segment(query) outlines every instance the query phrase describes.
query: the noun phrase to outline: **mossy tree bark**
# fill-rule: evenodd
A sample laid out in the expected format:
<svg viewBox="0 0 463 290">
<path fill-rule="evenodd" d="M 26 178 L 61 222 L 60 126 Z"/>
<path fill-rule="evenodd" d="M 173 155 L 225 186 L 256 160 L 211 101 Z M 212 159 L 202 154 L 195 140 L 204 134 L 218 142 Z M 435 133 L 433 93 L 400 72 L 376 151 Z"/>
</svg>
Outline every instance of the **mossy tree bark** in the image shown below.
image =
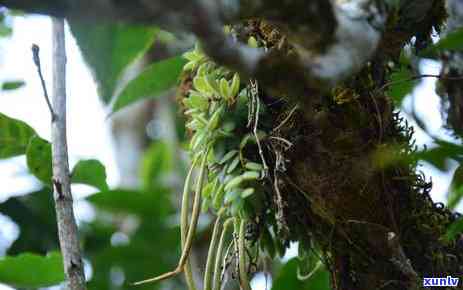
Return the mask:
<svg viewBox="0 0 463 290">
<path fill-rule="evenodd" d="M 437 26 L 445 13 L 443 3 L 436 0 L 429 8 L 428 14 L 415 22 L 407 22 L 400 16 L 409 12 L 400 10 L 396 21 L 391 21 L 376 54 L 362 71 L 341 84 L 329 93 L 321 93 L 303 87 L 306 93 L 295 98 L 287 95 L 283 102 L 277 102 L 285 88 L 264 91 L 264 98 L 273 115 L 273 136 L 282 138 L 270 140 L 268 158 L 274 161 L 272 178 L 278 182 L 278 189 L 272 184 L 274 195 L 273 204 L 280 227 L 280 235 L 290 240 L 309 242 L 313 240 L 323 249 L 325 261 L 330 268 L 332 289 L 416 289 L 422 287 L 422 277 L 457 276 L 463 271 L 463 239 L 447 242 L 442 239 L 449 224 L 460 216 L 445 209 L 443 205 L 433 203 L 428 194 L 432 185 L 421 175 L 416 173 L 416 164 L 408 162 L 414 150 L 412 143 L 413 128 L 407 126 L 395 111 L 394 106 L 383 90 L 389 70 L 387 62 L 391 61 L 398 62 L 402 47 L 413 35 L 417 37 L 415 47 L 421 50 L 423 43 L 429 43 L 431 28 Z M 265 22 L 252 20 L 245 25 L 247 33 L 271 45 L 280 41 L 274 39 L 278 32 Z M 300 103 L 304 105 L 287 121 L 292 107 Z M 383 164 L 384 159 L 403 160 L 392 164 Z M 293 145 L 289 149 L 281 143 L 281 139 L 287 140 Z M 284 53 L 280 42 L 278 55 Z"/>
<path fill-rule="evenodd" d="M 261 15 L 243 15 L 253 19 L 236 26 L 238 37 L 246 41 L 250 35 L 267 45 L 268 53 L 250 66 L 243 62 L 235 67 L 256 78 L 262 84 L 260 97 L 272 117 L 262 121 L 273 137 L 265 140 L 265 156 L 269 162 L 271 182 L 265 185 L 272 194 L 268 202 L 274 210 L 280 237 L 283 241 L 315 242 L 323 251 L 323 257 L 331 273 L 332 288 L 336 290 L 405 289 L 421 288 L 421 277 L 456 276 L 463 273 L 463 236 L 449 242 L 442 239 L 446 229 L 458 216 L 445 209 L 443 205 L 433 203 L 429 196 L 431 186 L 422 175 L 416 173 L 416 164 L 409 160 L 413 152 L 412 137 L 413 130 L 400 119 L 390 99 L 385 95 L 384 86 L 391 71 L 389 62 L 398 62 L 403 46 L 415 36 L 414 48 L 419 50 L 431 43 L 430 36 L 432 29 L 440 26 L 446 17 L 445 1 L 441 0 L 423 1 L 399 1 L 399 8 L 388 14 L 384 23 L 379 43 L 375 43 L 376 35 L 372 35 L 365 54 L 374 53 L 347 63 L 340 59 L 333 60 L 332 65 L 341 64 L 350 69 L 336 75 L 336 83 L 323 78 L 328 70 L 321 70 L 327 58 L 320 58 L 320 63 L 300 64 L 313 56 L 321 55 L 342 37 L 323 36 L 328 32 L 334 32 L 343 22 L 335 22 L 335 10 L 323 9 L 325 17 L 314 17 L 312 23 L 298 17 L 298 9 L 293 10 L 295 23 L 286 23 L 287 11 L 269 4 L 270 10 L 254 7 Z M 115 14 L 108 18 L 119 17 L 123 20 L 133 22 L 149 22 L 153 9 L 142 10 L 139 6 L 144 1 L 136 1 L 132 8 L 142 14 Z M 18 7 L 55 14 L 76 16 L 77 12 L 70 13 L 67 7 L 57 5 L 34 7 L 26 1 L 18 1 Z M 206 49 L 223 64 L 243 61 L 243 51 L 226 50 L 219 53 Z M 190 28 L 204 41 L 210 35 L 217 35 L 220 28 L 206 29 L 209 22 L 194 22 Z M 314 42 L 307 43 L 300 39 L 302 22 L 310 28 Z M 447 86 L 449 95 L 461 102 L 460 90 L 454 82 Z M 320 1 L 311 1 L 313 8 L 315 12 L 324 7 Z M 225 42 L 219 41 L 207 43 L 213 48 Z M 0 1 L 15 7 L 13 1 Z M 385 5 L 393 1 L 375 1 Z M 342 57 L 357 56 L 353 54 L 338 55 Z M 330 25 L 322 26 L 324 18 Z M 344 40 L 355 39 L 354 34 Z M 222 59 L 229 52 L 230 59 Z M 358 1 L 332 1 L 341 3 Z M 269 22 L 260 20 L 263 15 Z M 249 5 L 253 1 L 241 1 Z M 347 46 L 355 50 L 359 46 Z M 346 77 L 346 71 L 352 73 Z"/>
<path fill-rule="evenodd" d="M 271 179 L 275 182 L 268 184 L 268 190 L 274 193 L 270 202 L 275 210 L 280 237 L 288 242 L 292 240 L 307 243 L 314 242 L 322 248 L 324 259 L 330 270 L 332 287 L 337 290 L 364 289 L 417 289 L 422 287 L 422 277 L 458 276 L 463 270 L 462 239 L 450 242 L 442 241 L 448 226 L 460 216 L 453 214 L 442 205 L 433 203 L 429 195 L 432 184 L 426 181 L 423 175 L 416 173 L 416 164 L 409 161 L 415 149 L 412 144 L 413 130 L 401 119 L 392 102 L 385 94 L 383 87 L 390 72 L 386 62 L 398 60 L 402 46 L 418 31 L 400 25 L 400 21 L 390 24 L 381 44 L 375 55 L 362 71 L 327 93 L 311 90 L 308 86 L 300 89 L 306 93 L 297 95 L 285 94 L 285 87 L 263 87 L 262 99 L 273 116 L 264 126 L 271 128 L 271 137 L 266 140 L 267 149 L 266 156 L 271 166 Z M 243 39 L 252 36 L 269 45 L 276 55 L 291 54 L 291 45 L 282 45 L 283 34 L 264 21 L 254 20 L 248 22 L 239 30 L 244 32 Z M 431 29 L 441 18 L 444 13 L 442 3 L 435 2 L 430 14 L 414 25 L 421 28 L 420 35 L 428 37 Z M 291 72 L 282 71 L 278 78 L 291 77 Z M 266 83 L 275 85 L 279 81 L 273 80 Z M 289 147 L 280 140 L 290 141 Z M 400 160 L 386 165 L 388 160 Z M 426 39 L 417 39 L 417 44 Z"/>
</svg>

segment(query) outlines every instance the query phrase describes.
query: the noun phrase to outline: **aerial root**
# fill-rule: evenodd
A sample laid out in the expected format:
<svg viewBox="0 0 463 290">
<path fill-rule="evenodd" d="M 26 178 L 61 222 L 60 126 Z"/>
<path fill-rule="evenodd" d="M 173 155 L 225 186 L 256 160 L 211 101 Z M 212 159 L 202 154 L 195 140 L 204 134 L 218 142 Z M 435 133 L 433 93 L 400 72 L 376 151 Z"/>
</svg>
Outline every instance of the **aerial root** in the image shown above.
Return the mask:
<svg viewBox="0 0 463 290">
<path fill-rule="evenodd" d="M 156 277 L 136 282 L 135 282 L 131 285 L 139 285 L 154 282 L 160 281 L 174 277 L 184 271 L 184 266 L 180 265 L 173 271 L 171 271 L 163 274 Z"/>
<path fill-rule="evenodd" d="M 191 251 L 193 241 L 195 232 L 197 227 L 200 211 L 200 207 L 201 193 L 203 188 L 203 184 L 204 178 L 206 174 L 206 164 L 209 148 L 207 148 L 203 159 L 200 167 L 200 171 L 199 176 L 197 180 L 195 193 L 194 198 L 190 224 L 188 229 L 188 233 L 185 240 L 182 243 L 182 253 L 178 265 L 175 270 L 168 272 L 158 276 L 133 283 L 133 285 L 139 285 L 154 282 L 160 281 L 171 278 L 183 272 L 187 264 L 189 255 Z M 185 183 L 184 194 L 188 194 L 189 188 L 189 184 Z M 189 199 L 184 196 L 182 204 L 182 211 L 184 206 L 185 206 L 188 200 Z M 192 168 L 187 177 L 188 182 L 192 172 Z M 181 230 L 186 228 L 183 224 Z M 182 223 L 184 220 L 182 217 Z M 194 288 L 189 290 L 194 290 Z M 188 274 L 187 277 L 188 280 Z"/>
<path fill-rule="evenodd" d="M 214 267 L 213 288 L 215 290 L 220 290 L 221 280 L 221 272 L 220 270 L 222 259 L 225 260 L 227 256 L 226 253 L 224 256 L 224 248 L 225 240 L 228 230 L 233 223 L 234 219 L 233 218 L 229 218 L 224 222 L 220 236 L 216 254 L 215 266 Z M 222 268 L 225 269 L 225 267 Z"/>
<path fill-rule="evenodd" d="M 216 254 L 220 254 L 217 251 L 217 244 L 219 241 L 220 230 L 221 224 L 221 219 L 224 212 L 223 207 L 219 212 L 215 223 L 213 229 L 212 237 L 210 245 L 208 252 L 205 272 L 204 277 L 204 290 L 212 290 L 213 286 L 213 276 L 215 260 L 220 258 L 218 255 L 216 258 Z"/>
<path fill-rule="evenodd" d="M 239 277 L 240 285 L 243 290 L 252 290 L 250 284 L 250 282 L 247 274 L 246 265 L 246 252 L 245 238 L 246 222 L 243 218 L 238 225 L 238 222 L 236 222 L 235 226 L 239 233 L 238 238 L 238 261 Z"/>
</svg>

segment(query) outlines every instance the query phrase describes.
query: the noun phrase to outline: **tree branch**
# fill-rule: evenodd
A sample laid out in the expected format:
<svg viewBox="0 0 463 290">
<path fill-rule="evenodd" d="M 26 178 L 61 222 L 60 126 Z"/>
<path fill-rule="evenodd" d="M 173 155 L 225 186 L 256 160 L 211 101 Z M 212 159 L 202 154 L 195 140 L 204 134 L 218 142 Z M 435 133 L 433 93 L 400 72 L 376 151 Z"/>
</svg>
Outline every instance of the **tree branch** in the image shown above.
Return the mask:
<svg viewBox="0 0 463 290">
<path fill-rule="evenodd" d="M 308 5 L 305 1 L 307 17 L 295 17 L 291 20 L 285 16 L 285 11 L 292 11 L 296 6 L 297 0 L 285 4 L 269 6 L 265 8 L 256 6 L 249 10 L 259 11 L 258 17 L 266 17 L 275 23 L 278 28 L 287 33 L 298 54 L 297 61 L 283 57 L 279 58 L 280 63 L 276 64 L 274 60 L 275 55 L 256 48 L 251 48 L 233 41 L 224 35 L 221 28 L 221 21 L 214 12 L 214 8 L 198 2 L 194 19 L 190 26 L 192 31 L 201 40 L 205 52 L 218 63 L 229 67 L 238 71 L 245 76 L 265 80 L 267 75 L 278 73 L 275 68 L 289 67 L 289 71 L 301 74 L 300 78 L 288 78 L 298 82 L 303 79 L 308 87 L 319 89 L 328 89 L 360 70 L 375 52 L 380 40 L 388 14 L 394 5 L 378 4 L 368 1 L 352 1 L 347 4 L 334 6 L 326 1 L 321 5 Z M 317 21 L 317 15 L 327 16 Z M 305 39 L 316 38 L 315 43 Z M 320 28 L 324 25 L 328 27 L 326 31 Z M 251 17 L 252 13 L 247 12 L 246 16 Z M 315 30 L 319 33 L 309 33 Z M 321 1 L 312 1 L 313 4 Z"/>
<path fill-rule="evenodd" d="M 63 4 L 56 0 L 38 1 L 26 1 L 0 0 L 0 4 L 29 11 L 56 14 L 88 21 L 117 21 L 155 25 L 168 30 L 181 30 L 194 33 L 201 42 L 207 54 L 218 63 L 240 72 L 243 76 L 264 80 L 269 75 L 281 74 L 282 70 L 289 71 L 296 76 L 287 80 L 303 81 L 304 85 L 316 89 L 328 89 L 359 71 L 376 51 L 387 18 L 391 10 L 397 9 L 397 1 L 391 0 L 376 1 L 372 0 L 331 1 L 321 0 L 305 1 L 301 0 L 281 1 L 221 0 L 216 2 L 203 0 L 187 1 L 180 0 L 162 1 L 145 0 L 130 2 L 94 0 L 70 0 Z M 263 18 L 274 24 L 284 33 L 295 48 L 297 53 L 295 57 L 280 57 L 276 64 L 274 54 L 238 43 L 223 33 L 222 26 L 226 23 L 233 23 L 254 17 Z"/>
<path fill-rule="evenodd" d="M 145 0 L 127 2 L 121 1 L 93 0 L 72 0 L 64 1 L 52 0 L 38 1 L 14 0 L 0 0 L 0 4 L 33 12 L 45 13 L 94 22 L 111 21 L 155 25 L 168 30 L 180 30 L 194 33 L 202 43 L 205 51 L 213 60 L 238 72 L 244 77 L 254 78 L 271 87 L 275 81 L 273 76 L 291 73 L 285 79 L 287 87 L 300 87 L 300 91 L 306 89 L 327 90 L 355 74 L 365 65 L 375 52 L 385 29 L 386 21 L 391 12 L 400 10 L 401 18 L 407 23 L 419 23 L 429 12 L 435 2 L 427 0 L 426 5 L 417 0 L 352 0 L 348 1 L 304 0 L 274 1 L 236 0 L 219 0 L 215 1 L 197 0 L 186 1 L 180 0 L 161 1 Z M 251 18 L 259 18 L 267 20 L 278 28 L 295 48 L 296 54 L 290 57 L 249 47 L 225 35 L 222 28 L 224 24 L 234 23 Z"/>
<path fill-rule="evenodd" d="M 76 222 L 74 217 L 73 206 L 73 201 L 70 184 L 70 175 L 68 162 L 68 158 L 66 134 L 66 61 L 65 46 L 64 19 L 53 18 L 53 30 L 53 96 L 52 100 L 55 115 L 52 121 L 52 146 L 53 174 L 54 196 L 60 246 L 63 257 L 64 267 L 68 283 L 68 289 L 73 290 L 86 290 L 83 264 L 80 249 Z"/>
<path fill-rule="evenodd" d="M 55 114 L 52 107 L 47 90 L 47 89 L 44 78 L 42 72 L 40 58 L 39 51 L 40 49 L 38 45 L 34 44 L 32 46 L 33 60 L 36 66 L 39 78 L 40 79 L 44 95 L 44 97 L 51 115 L 52 122 L 55 118 Z"/>
</svg>

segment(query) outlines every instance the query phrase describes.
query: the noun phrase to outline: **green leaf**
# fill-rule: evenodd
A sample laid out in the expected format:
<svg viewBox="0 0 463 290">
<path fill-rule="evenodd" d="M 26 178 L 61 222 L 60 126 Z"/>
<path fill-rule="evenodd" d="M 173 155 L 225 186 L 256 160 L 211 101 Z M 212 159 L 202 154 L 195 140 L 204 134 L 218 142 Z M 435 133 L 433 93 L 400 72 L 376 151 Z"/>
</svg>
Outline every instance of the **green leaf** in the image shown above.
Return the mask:
<svg viewBox="0 0 463 290">
<path fill-rule="evenodd" d="M 402 66 L 396 71 L 391 73 L 389 80 L 390 84 L 386 92 L 388 96 L 392 98 L 397 105 L 401 105 L 402 101 L 407 94 L 411 93 L 413 89 L 417 84 L 417 80 L 412 79 L 413 75 L 412 75 L 411 71 L 404 66 Z"/>
<path fill-rule="evenodd" d="M 52 180 L 52 153 L 51 144 L 47 141 L 35 135 L 30 141 L 26 151 L 26 155 L 27 165 L 31 173 L 46 185 L 51 186 Z"/>
<path fill-rule="evenodd" d="M 69 23 L 71 30 L 76 39 L 84 58 L 94 72 L 94 76 L 99 86 L 99 93 L 104 102 L 108 103 L 113 96 L 116 87 L 124 69 L 136 59 L 146 53 L 154 41 L 156 35 L 159 30 L 157 28 L 138 26 L 129 26 L 121 24 L 101 24 L 87 23 L 70 20 Z"/>
<path fill-rule="evenodd" d="M 137 191 L 113 190 L 113 191 L 97 193 L 87 199 L 97 208 L 97 214 L 92 222 L 81 228 L 85 242 L 86 256 L 89 260 L 93 268 L 99 270 L 93 272 L 92 278 L 87 285 L 89 290 L 113 289 L 128 290 L 134 289 L 130 282 L 138 281 L 149 277 L 155 273 L 163 273 L 168 271 L 176 265 L 180 252 L 179 226 L 170 217 L 175 213 L 169 199 L 173 196 L 174 192 L 156 190 L 143 192 Z M 123 274 L 125 278 L 123 285 L 116 286 L 113 279 L 109 279 L 110 275 L 114 275 L 114 269 Z M 136 290 L 154 290 L 163 288 L 162 283 L 137 286 Z"/>
<path fill-rule="evenodd" d="M 224 155 L 224 156 L 219 162 L 219 164 L 224 164 L 229 160 L 235 156 L 237 153 L 238 155 L 238 150 L 232 150 L 230 151 Z"/>
<path fill-rule="evenodd" d="M 254 195 L 255 189 L 253 188 L 249 188 L 245 189 L 241 194 L 241 197 L 244 199 L 252 195 L 253 193 Z"/>
<path fill-rule="evenodd" d="M 8 216 L 20 229 L 19 236 L 10 247 L 7 252 L 8 255 L 17 255 L 24 252 L 31 252 L 39 254 L 45 254 L 51 249 L 57 249 L 59 246 L 57 229 L 56 224 L 56 216 L 53 204 L 53 194 L 51 188 L 43 188 L 43 189 L 20 196 L 11 197 L 6 201 L 0 204 L 0 212 L 4 215 Z"/>
<path fill-rule="evenodd" d="M 31 137 L 35 135 L 35 131 L 28 125 L 24 122 L 16 119 L 11 118 L 5 115 L 0 113 L 0 159 L 7 158 L 19 155 L 25 154 L 27 146 Z"/>
<path fill-rule="evenodd" d="M 450 225 L 445 236 L 445 240 L 450 241 L 455 240 L 459 234 L 463 233 L 463 218 L 460 218 L 460 219 L 456 221 Z"/>
<path fill-rule="evenodd" d="M 100 192 L 88 197 L 88 200 L 97 207 L 115 213 L 138 214 L 143 216 L 152 218 L 154 213 L 163 214 L 171 210 L 171 207 L 166 192 L 158 189 L 148 192 L 144 192 L 129 190 L 118 189 L 116 190 L 112 190 Z"/>
<path fill-rule="evenodd" d="M 436 57 L 439 52 L 446 50 L 463 51 L 463 28 L 459 28 L 442 38 L 435 44 L 424 50 L 420 55 L 427 57 Z"/>
<path fill-rule="evenodd" d="M 165 221 L 158 217 L 155 219 L 146 219 L 145 216 L 139 228 L 135 233 L 130 235 L 130 242 L 126 244 L 111 245 L 110 238 L 115 234 L 114 229 L 109 228 L 101 229 L 103 222 L 98 224 L 100 235 L 94 236 L 95 228 L 92 228 L 93 242 L 97 242 L 91 252 L 85 250 L 91 262 L 93 268 L 99 270 L 93 272 L 92 278 L 87 285 L 89 290 L 94 290 L 115 289 L 114 279 L 109 279 L 111 273 L 114 277 L 114 268 L 118 269 L 124 274 L 125 280 L 124 284 L 116 288 L 122 290 L 153 290 L 162 289 L 162 283 L 143 285 L 132 287 L 131 282 L 138 281 L 150 277 L 155 273 L 163 273 L 168 271 L 175 266 L 175 261 L 180 254 L 178 250 L 180 246 L 178 227 L 173 227 L 170 225 L 165 225 Z M 116 232 L 119 227 L 114 221 Z M 109 230 L 107 234 L 100 233 L 102 231 Z"/>
<path fill-rule="evenodd" d="M 442 171 L 446 170 L 446 163 L 447 159 L 454 159 L 460 162 L 463 157 L 463 146 L 462 146 L 441 140 L 436 141 L 437 146 L 430 149 L 421 151 L 413 154 L 413 158 L 426 161 L 430 163 Z"/>
<path fill-rule="evenodd" d="M 229 95 L 231 90 L 227 81 L 225 78 L 222 78 L 220 81 L 220 95 L 225 98 L 228 98 Z"/>
<path fill-rule="evenodd" d="M 0 23 L 0 37 L 6 37 L 11 36 L 11 35 L 13 31 L 11 27 L 10 27 L 4 23 Z"/>
<path fill-rule="evenodd" d="M 244 180 L 243 176 L 238 176 L 233 178 L 228 182 L 227 182 L 225 187 L 225 191 L 228 191 L 234 188 L 239 186 Z"/>
<path fill-rule="evenodd" d="M 450 187 L 450 194 L 448 200 L 448 208 L 452 210 L 456 207 L 463 198 L 463 167 L 460 165 L 456 170 L 454 173 Z"/>
<path fill-rule="evenodd" d="M 248 162 L 245 164 L 245 168 L 250 170 L 259 171 L 263 170 L 263 168 L 262 164 L 253 162 Z"/>
<path fill-rule="evenodd" d="M 77 163 L 73 169 L 71 182 L 76 183 L 80 183 L 92 186 L 102 191 L 108 190 L 109 188 L 106 181 L 106 170 L 103 164 L 97 160 L 91 159 L 89 160 L 82 160 Z"/>
<path fill-rule="evenodd" d="M 267 227 L 263 227 L 261 237 L 259 241 L 260 245 L 260 248 L 267 253 L 270 257 L 270 258 L 274 259 L 276 255 L 276 251 L 275 244 L 273 237 L 271 233 Z"/>
<path fill-rule="evenodd" d="M 379 149 L 376 153 L 375 160 L 376 166 L 383 168 L 402 162 L 405 162 L 409 164 L 415 164 L 420 160 L 428 162 L 441 171 L 448 171 L 447 162 L 450 158 L 463 163 L 463 146 L 442 140 L 435 140 L 435 145 L 430 149 L 426 148 L 424 149 L 405 156 L 399 152 L 405 149 L 400 146 L 386 146 Z"/>
<path fill-rule="evenodd" d="M 35 288 L 52 286 L 63 282 L 65 278 L 61 254 L 57 252 L 53 252 L 46 256 L 41 256 L 27 253 L 12 257 L 10 256 L 5 257 L 0 260 L 0 282 L 18 288 Z"/>
<path fill-rule="evenodd" d="M 233 202 L 230 207 L 230 214 L 233 216 L 238 216 L 244 207 L 244 200 L 238 195 L 236 199 Z"/>
<path fill-rule="evenodd" d="M 227 174 L 229 174 L 234 171 L 237 167 L 240 161 L 240 156 L 237 156 L 230 164 L 230 165 L 227 169 Z"/>
<path fill-rule="evenodd" d="M 289 289 L 300 290 L 326 290 L 330 289 L 329 284 L 329 275 L 327 271 L 317 271 L 311 278 L 304 281 L 298 279 L 297 275 L 298 267 L 298 262 L 297 258 L 293 258 L 286 263 L 279 272 L 272 286 L 271 290 L 285 290 Z"/>
<path fill-rule="evenodd" d="M 157 62 L 149 66 L 139 75 L 126 86 L 117 98 L 113 107 L 113 113 L 137 101 L 150 97 L 155 97 L 167 90 L 176 84 L 179 76 L 186 61 L 181 57 L 175 57 Z"/>
<path fill-rule="evenodd" d="M 248 40 L 247 44 L 249 44 L 247 45 L 253 48 L 257 48 L 258 47 L 258 43 L 256 39 L 256 37 L 255 39 L 252 35 Z"/>
<path fill-rule="evenodd" d="M 143 188 L 148 191 L 157 188 L 160 186 L 168 187 L 168 178 L 174 170 L 175 165 L 174 163 L 175 157 L 174 159 L 175 150 L 165 142 L 157 141 L 151 145 L 144 155 L 142 163 L 142 168 L 141 172 L 142 176 Z"/>
<path fill-rule="evenodd" d="M 293 258 L 284 265 L 282 269 L 281 269 L 272 286 L 272 290 L 285 290 L 287 289 L 302 290 L 305 283 L 297 278 L 297 272 L 298 262 L 296 258 Z"/>
<path fill-rule="evenodd" d="M 231 191 L 226 191 L 224 201 L 225 204 L 227 204 L 231 203 L 235 200 L 240 196 L 240 192 L 235 190 Z"/>
<path fill-rule="evenodd" d="M 184 104 L 191 109 L 206 110 L 208 106 L 208 99 L 202 93 L 194 91 L 190 91 L 189 97 L 184 99 Z"/>
<path fill-rule="evenodd" d="M 2 85 L 2 90 L 14 90 L 24 86 L 25 84 L 25 82 L 23 81 L 11 81 L 9 82 L 4 82 Z"/>
<path fill-rule="evenodd" d="M 229 97 L 234 97 L 239 93 L 240 79 L 239 75 L 236 73 L 235 73 L 232 81 L 231 88 L 230 86 L 231 93 Z"/>
</svg>

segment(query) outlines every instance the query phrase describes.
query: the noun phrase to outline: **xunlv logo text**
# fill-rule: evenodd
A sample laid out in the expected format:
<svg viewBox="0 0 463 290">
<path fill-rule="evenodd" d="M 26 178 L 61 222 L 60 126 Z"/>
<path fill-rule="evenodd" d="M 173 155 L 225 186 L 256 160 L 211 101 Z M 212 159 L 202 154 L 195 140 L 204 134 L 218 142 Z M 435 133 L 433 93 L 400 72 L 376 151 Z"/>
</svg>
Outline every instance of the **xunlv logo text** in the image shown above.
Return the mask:
<svg viewBox="0 0 463 290">
<path fill-rule="evenodd" d="M 457 287 L 459 282 L 459 278 L 454 278 L 450 276 L 445 277 L 447 278 L 426 278 L 428 277 L 423 278 L 423 286 L 426 287 Z"/>
</svg>

